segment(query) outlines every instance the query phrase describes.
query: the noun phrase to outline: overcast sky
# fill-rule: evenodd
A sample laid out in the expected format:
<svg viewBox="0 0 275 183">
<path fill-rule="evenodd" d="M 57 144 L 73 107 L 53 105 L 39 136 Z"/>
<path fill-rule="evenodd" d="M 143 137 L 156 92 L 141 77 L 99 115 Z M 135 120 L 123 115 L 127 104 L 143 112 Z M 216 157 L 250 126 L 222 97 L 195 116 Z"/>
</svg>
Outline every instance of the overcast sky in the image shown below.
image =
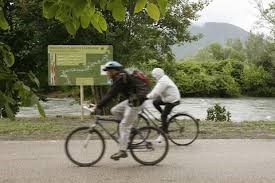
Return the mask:
<svg viewBox="0 0 275 183">
<path fill-rule="evenodd" d="M 213 2 L 201 12 L 200 13 L 201 16 L 197 22 L 194 23 L 198 24 L 202 24 L 205 22 L 223 22 L 232 24 L 240 27 L 248 31 L 252 30 L 254 31 L 258 29 L 255 29 L 256 21 L 259 20 L 259 14 L 255 6 L 254 0 L 213 0 Z M 268 3 L 274 1 L 272 0 L 263 0 L 264 3 Z"/>
</svg>

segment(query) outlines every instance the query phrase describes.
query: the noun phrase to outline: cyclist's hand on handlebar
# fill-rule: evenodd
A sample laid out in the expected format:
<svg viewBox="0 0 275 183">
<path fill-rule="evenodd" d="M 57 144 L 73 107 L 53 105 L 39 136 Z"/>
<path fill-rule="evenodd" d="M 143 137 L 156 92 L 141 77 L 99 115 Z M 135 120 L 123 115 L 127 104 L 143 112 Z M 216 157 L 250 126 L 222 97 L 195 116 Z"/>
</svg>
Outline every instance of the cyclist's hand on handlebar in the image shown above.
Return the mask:
<svg viewBox="0 0 275 183">
<path fill-rule="evenodd" d="M 102 109 L 100 108 L 96 108 L 95 110 L 95 114 L 98 115 L 102 115 Z"/>
<path fill-rule="evenodd" d="M 93 113 L 96 111 L 96 105 L 94 104 L 90 104 L 88 105 L 84 105 L 83 108 Z"/>
</svg>

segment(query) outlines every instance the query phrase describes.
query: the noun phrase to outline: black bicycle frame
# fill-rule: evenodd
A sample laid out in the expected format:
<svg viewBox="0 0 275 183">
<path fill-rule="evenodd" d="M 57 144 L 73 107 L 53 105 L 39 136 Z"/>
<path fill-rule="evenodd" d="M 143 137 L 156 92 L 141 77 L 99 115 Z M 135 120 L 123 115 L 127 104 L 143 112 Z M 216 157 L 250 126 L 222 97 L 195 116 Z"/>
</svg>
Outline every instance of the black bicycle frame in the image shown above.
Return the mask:
<svg viewBox="0 0 275 183">
<path fill-rule="evenodd" d="M 153 124 L 154 127 L 159 128 L 159 126 L 154 120 L 158 121 L 158 122 L 162 123 L 162 121 L 155 116 L 151 111 L 150 113 L 150 110 L 146 108 L 143 108 L 140 114 L 144 116 L 148 121 L 149 123 Z M 176 113 L 172 111 L 168 116 L 167 121 L 168 122 L 170 118 L 171 117 L 176 114 Z M 181 113 L 184 114 L 186 113 Z"/>
<path fill-rule="evenodd" d="M 118 138 L 116 137 L 106 129 L 102 123 L 119 123 L 120 121 L 121 120 L 113 119 L 108 119 L 104 118 L 96 117 L 95 124 L 96 125 L 100 126 L 118 145 L 119 143 Z M 133 149 L 139 149 L 145 145 L 131 145 L 130 148 Z M 138 135 L 142 136 L 140 137 L 144 139 L 145 137 L 141 134 Z M 96 126 L 92 126 L 93 129 Z M 133 129 L 136 130 L 137 132 L 137 129 Z"/>
<path fill-rule="evenodd" d="M 121 120 L 113 119 L 108 119 L 104 118 L 96 117 L 95 124 L 101 127 L 116 143 L 119 143 L 118 138 L 116 137 L 107 130 L 109 129 L 106 129 L 102 123 L 119 123 L 120 121 Z"/>
</svg>

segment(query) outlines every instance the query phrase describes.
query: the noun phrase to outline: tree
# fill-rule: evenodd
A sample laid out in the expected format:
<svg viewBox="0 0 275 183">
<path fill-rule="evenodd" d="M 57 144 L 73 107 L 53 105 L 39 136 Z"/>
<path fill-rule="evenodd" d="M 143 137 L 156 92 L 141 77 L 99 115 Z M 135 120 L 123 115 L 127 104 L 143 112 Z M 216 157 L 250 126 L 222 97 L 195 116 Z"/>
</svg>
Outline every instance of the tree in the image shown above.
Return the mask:
<svg viewBox="0 0 275 183">
<path fill-rule="evenodd" d="M 238 84 L 232 76 L 232 73 L 234 70 L 230 61 L 225 60 L 223 61 L 216 61 L 194 62 L 189 61 L 185 62 L 181 62 L 176 64 L 177 70 L 175 77 L 174 77 L 181 92 L 183 96 L 208 96 L 225 97 L 236 96 L 240 95 L 240 90 Z"/>
<path fill-rule="evenodd" d="M 265 6 L 262 0 L 254 0 L 256 4 L 257 7 L 256 7 L 260 13 L 261 19 L 260 24 L 269 29 L 271 34 L 272 39 L 274 39 L 275 35 L 275 3 L 274 1 L 270 2 L 267 6 Z"/>
<path fill-rule="evenodd" d="M 270 41 L 265 39 L 264 35 L 262 34 L 256 34 L 250 33 L 248 40 L 246 42 L 246 48 L 245 48 L 247 56 L 248 62 L 262 67 L 267 71 L 273 76 L 273 82 L 275 85 L 275 45 L 273 40 Z"/>
<path fill-rule="evenodd" d="M 242 77 L 242 88 L 243 92 L 247 93 L 251 95 L 258 96 L 270 96 L 274 95 L 274 87 L 272 90 L 272 75 L 263 69 L 263 67 L 258 67 L 252 64 L 253 65 L 246 65 L 244 68 L 243 74 Z"/>
<path fill-rule="evenodd" d="M 244 51 L 242 50 L 237 50 L 231 47 L 225 47 L 224 50 L 224 58 L 226 59 L 230 59 L 239 61 L 244 62 L 246 60 L 246 56 Z"/>
<path fill-rule="evenodd" d="M 263 53 L 260 56 L 261 62 L 260 62 L 262 66 L 272 74 L 273 78 L 273 83 L 275 87 L 275 2 L 273 1 L 268 4 L 264 4 L 264 1 L 260 0 L 254 0 L 257 6 L 256 7 L 260 13 L 261 18 L 259 22 L 260 26 L 264 26 L 264 27 L 269 29 L 270 31 L 269 41 L 266 41 L 265 49 Z"/>
<path fill-rule="evenodd" d="M 65 25 L 68 32 L 74 35 L 81 25 L 82 28 L 87 28 L 89 25 L 91 23 L 95 29 L 102 33 L 102 32 L 107 30 L 107 25 L 105 12 L 112 15 L 113 18 L 118 21 L 122 21 L 131 17 L 134 13 L 138 13 L 145 10 L 151 18 L 157 21 L 160 19 L 160 14 L 164 15 L 166 11 L 168 0 L 149 1 L 145 0 L 130 1 L 118 0 L 106 1 L 108 0 L 96 0 L 98 1 L 90 0 L 58 0 L 43 0 L 43 14 L 45 17 L 50 19 L 53 18 L 57 19 Z"/>
<path fill-rule="evenodd" d="M 225 47 L 224 47 L 219 43 L 212 43 L 201 49 L 192 57 L 190 58 L 193 60 L 204 61 L 217 60 L 221 60 L 232 59 L 240 61 L 245 61 L 246 59 L 245 53 L 241 42 L 230 39 L 227 43 Z"/>
<path fill-rule="evenodd" d="M 246 42 L 245 43 L 245 49 L 248 61 L 255 64 L 259 62 L 261 57 L 265 52 L 266 45 L 266 41 L 263 34 L 256 34 L 250 33 L 248 38 Z"/>
<path fill-rule="evenodd" d="M 199 49 L 190 59 L 193 60 L 201 61 L 218 60 L 223 60 L 224 58 L 223 48 L 222 48 L 221 44 L 215 42 L 208 45 L 203 48 Z"/>
<path fill-rule="evenodd" d="M 10 72 L 15 74 L 17 78 L 16 80 L 10 82 L 15 84 L 18 78 L 17 74 L 25 74 L 19 76 L 23 80 L 21 84 L 26 83 L 33 85 L 29 80 L 29 76 L 38 84 L 37 80 L 32 73 L 38 74 L 38 78 L 42 81 L 42 85 L 46 86 L 46 80 L 42 80 L 47 74 L 47 54 L 46 49 L 48 44 L 110 44 L 114 45 L 115 53 L 114 57 L 120 60 L 127 65 L 147 62 L 150 59 L 166 60 L 173 61 L 173 55 L 169 46 L 174 44 L 196 39 L 196 36 L 192 36 L 187 30 L 192 20 L 196 19 L 196 13 L 206 5 L 207 1 L 200 1 L 197 3 L 191 3 L 177 0 L 169 1 L 169 8 L 167 5 L 168 1 L 160 0 L 154 3 L 141 0 L 125 2 L 120 0 L 107 1 L 101 0 L 97 1 L 85 0 L 73 1 L 75 0 L 44 0 L 41 5 L 39 0 L 21 1 L 16 0 L 6 1 L 1 0 L 1 5 L 0 18 L 1 27 L 9 31 L 1 31 L 1 39 L 11 45 L 16 61 L 12 66 L 8 68 Z M 42 10 L 45 17 L 50 18 L 55 18 L 59 22 L 43 20 L 40 15 Z M 30 88 L 23 84 L 21 88 L 26 89 L 32 92 Z M 12 97 L 17 99 L 19 94 L 15 92 Z M 8 94 L 9 89 L 5 88 L 3 91 Z M 36 98 L 28 96 L 27 99 Z M 8 82 L 6 77 L 3 81 Z M 18 107 L 19 101 L 15 103 Z M 73 36 L 68 35 L 68 31 Z M 159 20 L 157 23 L 153 20 Z M 98 34 L 104 31 L 104 34 Z M 152 19 L 148 18 L 148 14 Z"/>
<path fill-rule="evenodd" d="M 242 51 L 243 49 L 243 45 L 240 39 L 238 38 L 236 39 L 228 39 L 226 43 L 226 46 L 229 47 L 230 47 L 237 51 Z"/>
<path fill-rule="evenodd" d="M 12 67 L 15 62 L 14 56 L 9 46 L 4 43 L 0 41 L 0 68 L 1 72 L 0 73 L 0 111 L 1 115 L 5 117 L 9 117 L 10 119 L 14 119 L 14 118 L 19 106 L 26 106 L 36 104 L 41 115 L 45 116 L 44 111 L 39 102 L 38 99 L 31 89 L 20 80 L 17 74 L 13 71 Z M 8 23 L 5 18 L 5 13 L 3 7 L 5 6 L 5 2 L 2 0 L 0 2 L 0 28 L 4 30 L 8 30 L 10 28 Z M 39 87 L 39 82 L 31 71 L 28 75 L 29 79 L 36 83 Z"/>
<path fill-rule="evenodd" d="M 156 23 L 148 17 L 145 11 L 133 15 L 129 18 L 122 22 L 115 21 L 112 16 L 108 11 L 102 11 L 107 21 L 109 29 L 103 34 L 98 33 L 96 29 L 91 26 L 85 29 L 79 29 L 74 36 L 67 35 L 65 27 L 64 29 L 62 24 L 55 21 L 45 21 L 40 15 L 42 12 L 42 6 L 39 6 L 39 0 L 34 0 L 26 1 L 22 4 L 15 1 L 10 1 L 7 15 L 12 29 L 4 37 L 5 41 L 10 45 L 14 51 L 17 62 L 13 68 L 18 72 L 32 70 L 38 77 L 41 82 L 42 88 L 47 88 L 47 46 L 50 44 L 110 44 L 114 46 L 114 58 L 126 65 L 131 65 L 137 63 L 144 63 L 151 59 L 155 59 L 162 63 L 165 60 L 173 61 L 173 56 L 170 45 L 194 40 L 198 37 L 192 36 L 187 30 L 192 20 L 196 18 L 196 13 L 203 7 L 199 4 L 189 3 L 184 4 L 180 1 L 170 1 L 170 5 L 165 15 Z M 172 15 L 176 13 L 178 15 Z"/>
</svg>

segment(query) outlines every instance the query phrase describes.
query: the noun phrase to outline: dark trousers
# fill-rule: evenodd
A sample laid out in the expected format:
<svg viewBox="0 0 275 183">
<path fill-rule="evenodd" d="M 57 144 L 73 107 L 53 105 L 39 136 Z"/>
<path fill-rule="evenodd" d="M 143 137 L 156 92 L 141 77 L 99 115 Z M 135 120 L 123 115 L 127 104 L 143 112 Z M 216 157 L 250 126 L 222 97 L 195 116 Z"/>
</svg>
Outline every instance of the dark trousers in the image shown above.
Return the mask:
<svg viewBox="0 0 275 183">
<path fill-rule="evenodd" d="M 180 102 L 179 101 L 172 103 L 166 103 L 164 102 L 159 98 L 153 101 L 154 108 L 155 107 L 161 114 L 161 118 L 162 124 L 161 129 L 166 133 L 168 133 L 168 125 L 167 118 L 170 113 L 174 107 L 180 104 Z M 161 105 L 164 105 L 164 109 L 161 108 Z"/>
</svg>

